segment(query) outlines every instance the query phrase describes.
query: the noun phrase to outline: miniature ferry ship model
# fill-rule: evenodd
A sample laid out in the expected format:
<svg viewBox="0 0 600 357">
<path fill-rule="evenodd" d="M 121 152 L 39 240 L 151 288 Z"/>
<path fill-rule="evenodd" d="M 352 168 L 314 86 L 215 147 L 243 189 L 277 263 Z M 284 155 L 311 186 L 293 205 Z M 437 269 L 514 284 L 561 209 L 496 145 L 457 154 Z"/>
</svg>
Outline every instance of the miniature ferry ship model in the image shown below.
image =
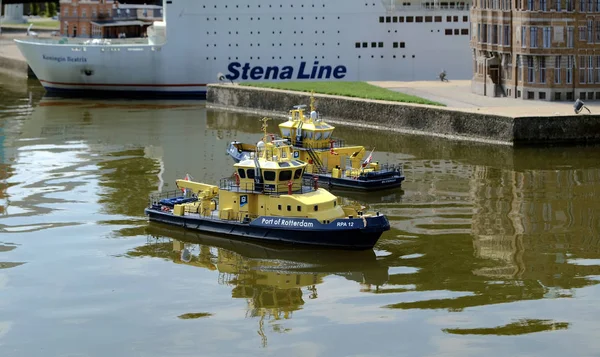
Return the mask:
<svg viewBox="0 0 600 357">
<path fill-rule="evenodd" d="M 234 164 L 235 172 L 232 178 L 221 179 L 219 186 L 195 182 L 185 179 L 176 181 L 177 187 L 184 190 L 184 194 L 169 192 L 151 196 L 149 206 L 144 210 L 150 220 L 204 232 L 263 242 L 280 242 L 354 250 L 369 249 L 374 246 L 384 231 L 391 229 L 387 217 L 379 213 L 365 213 L 359 207 L 338 205 L 338 198 L 323 188 L 319 188 L 317 179 L 312 186 L 303 185 L 303 173 L 309 164 L 294 158 L 292 147 L 283 140 L 275 140 L 270 146 L 260 145 L 254 157 Z"/>
<path fill-rule="evenodd" d="M 297 105 L 290 112 L 289 120 L 279 125 L 281 138 L 289 141 L 293 147 L 293 154 L 295 158 L 308 163 L 304 176 L 310 178 L 317 178 L 321 183 L 333 188 L 339 188 L 368 191 L 388 189 L 399 187 L 405 179 L 401 166 L 387 165 L 381 165 L 377 162 L 372 162 L 373 151 L 363 160 L 366 151 L 363 146 L 345 146 L 342 141 L 331 139 L 335 127 L 318 118 L 314 103 L 314 98 L 311 94 L 310 116 L 305 115 L 305 105 Z M 251 158 L 256 150 L 255 145 L 235 141 L 228 144 L 227 153 L 237 162 Z M 265 135 L 262 142 L 270 146 L 269 140 L 275 139 L 275 135 Z"/>
</svg>

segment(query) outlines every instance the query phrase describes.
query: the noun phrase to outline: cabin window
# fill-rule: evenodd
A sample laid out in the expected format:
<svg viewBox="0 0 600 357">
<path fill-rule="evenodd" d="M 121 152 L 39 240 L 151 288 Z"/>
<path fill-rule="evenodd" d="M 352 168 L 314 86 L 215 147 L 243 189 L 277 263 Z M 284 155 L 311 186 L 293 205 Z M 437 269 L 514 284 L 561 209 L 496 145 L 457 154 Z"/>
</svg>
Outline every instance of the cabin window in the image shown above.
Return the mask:
<svg viewBox="0 0 600 357">
<path fill-rule="evenodd" d="M 253 169 L 248 169 L 247 172 L 247 178 L 252 179 L 256 178 L 255 177 L 255 170 Z"/>
<path fill-rule="evenodd" d="M 324 137 L 324 139 L 328 139 L 330 136 L 332 132 L 331 131 L 327 131 L 325 132 L 324 133 L 323 139 Z"/>
<path fill-rule="evenodd" d="M 281 129 L 282 136 L 285 137 L 290 137 L 291 132 L 290 129 Z M 360 43 L 357 43 L 357 48 L 360 48 Z"/>
<path fill-rule="evenodd" d="M 434 18 L 434 22 L 442 22 L 442 16 L 435 16 Z"/>
<path fill-rule="evenodd" d="M 320 132 L 316 132 L 315 135 L 315 140 L 320 140 L 322 136 L 322 133 Z"/>
<path fill-rule="evenodd" d="M 287 211 L 291 211 L 291 205 L 287 205 Z"/>
<path fill-rule="evenodd" d="M 278 210 L 281 210 L 282 208 L 282 206 L 280 205 L 278 205 Z"/>
<path fill-rule="evenodd" d="M 415 21 L 419 23 L 423 22 L 423 17 L 421 16 L 416 16 L 415 19 Z"/>
<path fill-rule="evenodd" d="M 413 17 L 411 16 L 407 16 L 406 18 L 406 22 L 408 23 L 412 23 L 413 21 Z"/>
<path fill-rule="evenodd" d="M 264 177 L 265 181 L 275 181 L 276 179 L 276 175 L 275 171 L 264 171 Z"/>
<path fill-rule="evenodd" d="M 284 171 L 280 171 L 279 176 L 279 181 L 287 181 L 291 180 L 292 176 L 292 171 L 290 170 L 282 170 Z"/>
<path fill-rule="evenodd" d="M 315 205 L 314 207 L 314 211 L 318 211 L 318 205 Z"/>
<path fill-rule="evenodd" d="M 337 203 L 335 200 L 333 203 L 334 207 L 338 206 L 337 205 Z"/>
<path fill-rule="evenodd" d="M 239 177 L 243 179 L 246 178 L 245 170 L 240 168 L 239 170 L 238 168 L 238 171 Z"/>
<path fill-rule="evenodd" d="M 294 178 L 295 179 L 299 179 L 302 175 L 302 169 L 298 169 L 295 171 Z"/>
<path fill-rule="evenodd" d="M 425 22 L 430 22 L 428 23 L 432 22 L 433 19 L 432 16 L 425 16 Z"/>
<path fill-rule="evenodd" d="M 303 208 L 301 206 L 297 206 L 297 211 L 300 212 L 301 212 L 301 208 Z"/>
</svg>

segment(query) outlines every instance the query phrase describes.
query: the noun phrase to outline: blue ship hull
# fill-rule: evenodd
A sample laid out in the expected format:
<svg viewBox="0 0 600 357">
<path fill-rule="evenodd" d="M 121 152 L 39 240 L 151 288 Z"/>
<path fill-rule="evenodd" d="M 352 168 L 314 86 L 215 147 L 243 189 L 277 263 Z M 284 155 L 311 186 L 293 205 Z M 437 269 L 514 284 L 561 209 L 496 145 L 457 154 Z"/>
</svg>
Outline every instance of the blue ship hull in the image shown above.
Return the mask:
<svg viewBox="0 0 600 357">
<path fill-rule="evenodd" d="M 168 211 L 162 211 L 160 205 L 145 209 L 145 214 L 149 216 L 149 220 L 198 231 L 252 241 L 293 244 L 329 248 L 356 250 L 372 249 L 383 233 L 391 228 L 387 216 L 381 215 L 368 217 L 348 218 L 337 219 L 326 224 L 315 219 L 303 218 L 292 218 L 268 216 L 262 216 L 246 223 L 218 219 L 213 217 L 189 216 L 177 216 Z"/>
</svg>

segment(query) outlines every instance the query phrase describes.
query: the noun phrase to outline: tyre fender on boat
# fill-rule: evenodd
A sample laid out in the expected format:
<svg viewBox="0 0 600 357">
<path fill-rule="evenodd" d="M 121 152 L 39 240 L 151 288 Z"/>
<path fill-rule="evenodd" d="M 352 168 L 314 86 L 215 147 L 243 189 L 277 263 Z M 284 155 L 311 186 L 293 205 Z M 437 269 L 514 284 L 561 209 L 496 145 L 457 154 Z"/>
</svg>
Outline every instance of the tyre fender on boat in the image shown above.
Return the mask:
<svg viewBox="0 0 600 357">
<path fill-rule="evenodd" d="M 239 186 L 240 184 L 240 177 L 238 173 L 236 172 L 235 171 L 234 176 L 236 185 Z"/>
</svg>

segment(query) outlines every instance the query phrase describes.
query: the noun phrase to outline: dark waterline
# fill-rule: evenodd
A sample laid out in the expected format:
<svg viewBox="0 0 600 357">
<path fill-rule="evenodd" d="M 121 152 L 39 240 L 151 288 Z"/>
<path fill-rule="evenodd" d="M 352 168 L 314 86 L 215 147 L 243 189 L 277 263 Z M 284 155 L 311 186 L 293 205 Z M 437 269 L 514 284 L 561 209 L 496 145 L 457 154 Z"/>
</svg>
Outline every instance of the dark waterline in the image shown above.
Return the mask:
<svg viewBox="0 0 600 357">
<path fill-rule="evenodd" d="M 600 270 L 600 150 L 599 146 L 514 149 L 337 126 L 336 137 L 375 149 L 375 160 L 404 163 L 406 179 L 401 189 L 368 194 L 341 192 L 335 193 L 389 215 L 392 227 L 371 252 L 319 252 L 244 243 L 148 223 L 143 213 L 150 192 L 174 188 L 174 180 L 188 173 L 196 180 L 214 182 L 231 173 L 231 162 L 224 152 L 228 140 L 257 141 L 261 124 L 258 117 L 207 110 L 201 101 L 139 101 L 60 99 L 46 97 L 35 81 L 0 79 L 0 356 L 227 356 L 232 355 L 367 356 L 588 356 L 597 355 L 599 274 Z"/>
</svg>

